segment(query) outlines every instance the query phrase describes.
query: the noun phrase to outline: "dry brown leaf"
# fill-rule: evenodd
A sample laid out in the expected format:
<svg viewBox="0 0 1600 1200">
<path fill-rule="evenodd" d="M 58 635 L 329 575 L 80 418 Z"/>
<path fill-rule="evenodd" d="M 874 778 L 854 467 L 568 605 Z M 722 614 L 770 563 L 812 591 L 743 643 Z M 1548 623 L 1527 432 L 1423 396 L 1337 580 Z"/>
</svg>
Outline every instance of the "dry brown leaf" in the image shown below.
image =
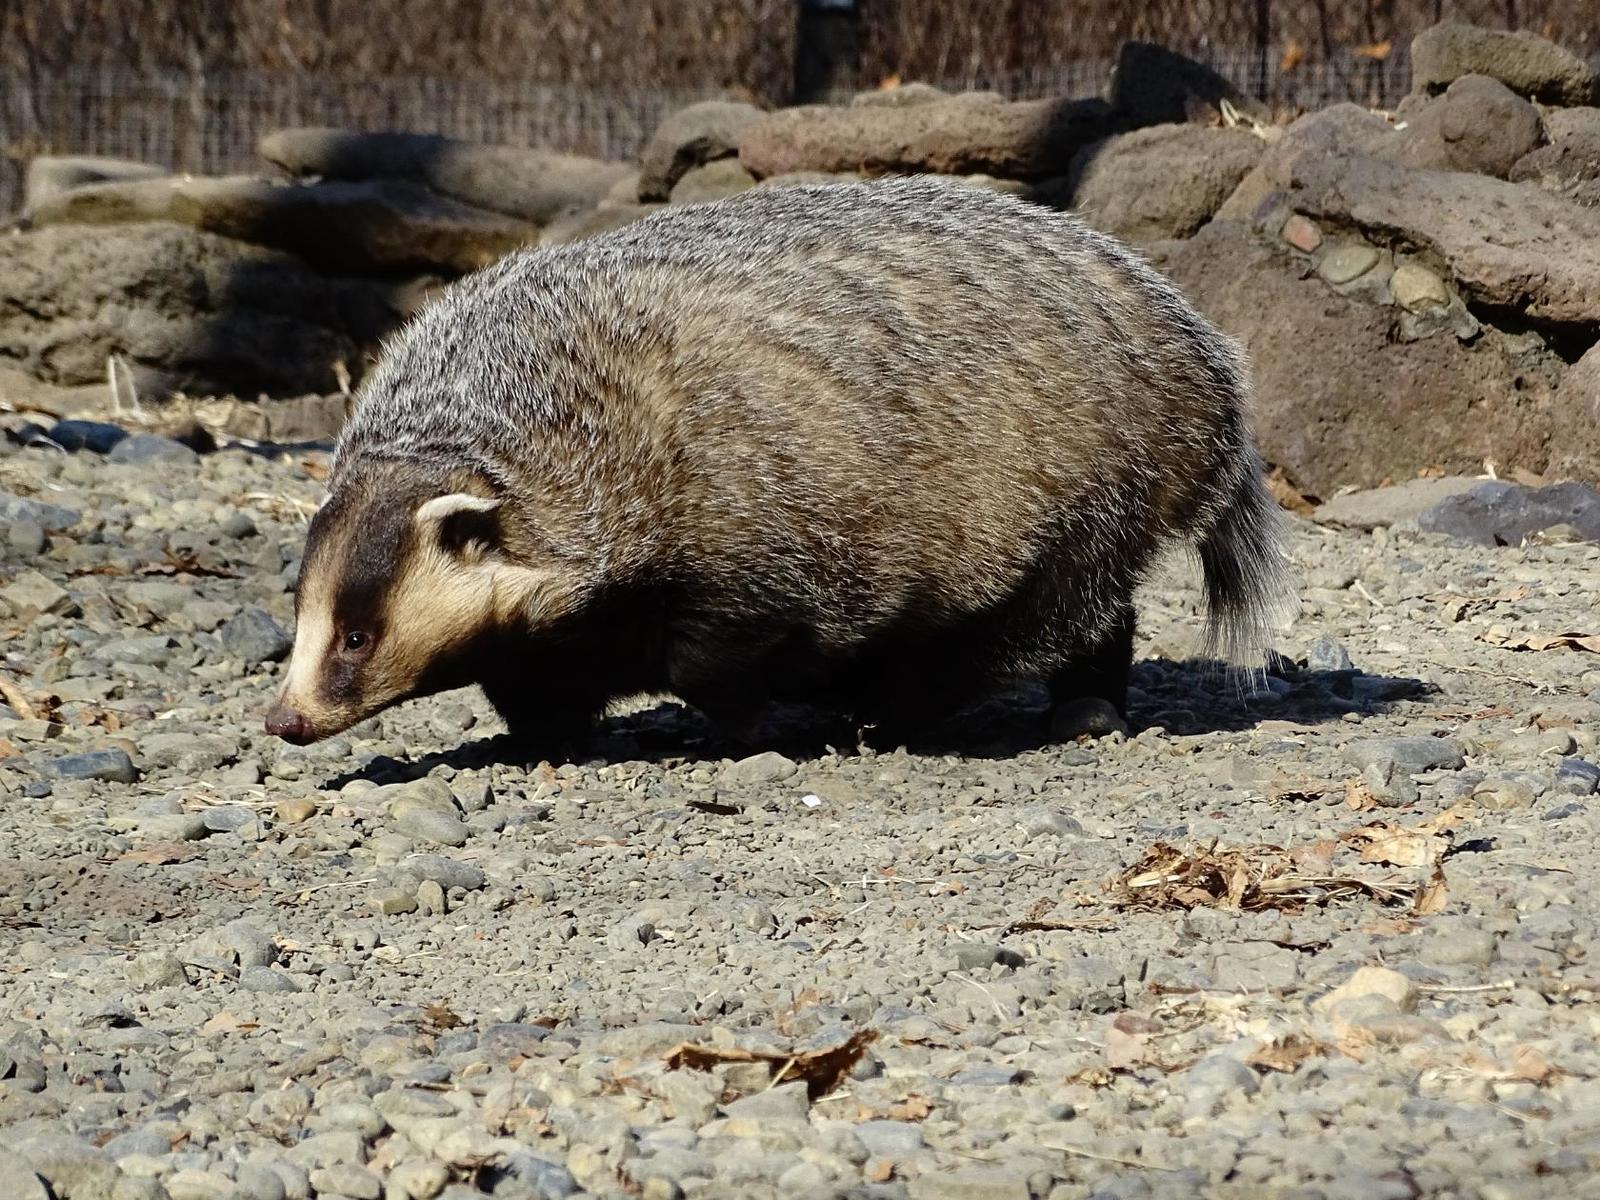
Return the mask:
<svg viewBox="0 0 1600 1200">
<path fill-rule="evenodd" d="M 1366 783 L 1361 778 L 1351 778 L 1345 782 L 1345 807 L 1356 812 L 1368 811 L 1378 807 L 1377 800 Z"/>
<path fill-rule="evenodd" d="M 1289 480 L 1282 467 L 1274 467 L 1266 478 L 1269 493 L 1277 504 L 1282 508 L 1294 512 L 1299 515 L 1309 517 L 1315 510 L 1315 499 L 1302 492 Z"/>
<path fill-rule="evenodd" d="M 1275 804 L 1304 804 L 1319 800 L 1331 790 L 1330 785 L 1304 781 L 1294 782 L 1276 781 L 1268 784 L 1266 791 L 1266 796 L 1269 802 Z"/>
<path fill-rule="evenodd" d="M 224 1035 L 259 1028 L 259 1022 L 245 1019 L 230 1011 L 225 1010 L 215 1014 L 201 1026 L 199 1032 L 209 1036 Z"/>
<path fill-rule="evenodd" d="M 1319 841 L 1291 848 L 1288 852 L 1288 858 L 1301 870 L 1314 875 L 1326 875 L 1331 871 L 1333 858 L 1341 843 L 1335 839 L 1324 839 Z"/>
<path fill-rule="evenodd" d="M 1519 586 L 1502 592 L 1486 596 L 1462 596 L 1454 593 L 1434 594 L 1427 598 L 1442 601 L 1442 608 L 1445 619 L 1452 622 L 1458 622 L 1476 614 L 1490 610 L 1503 603 L 1517 603 L 1528 598 L 1533 592 L 1526 586 Z"/>
<path fill-rule="evenodd" d="M 1323 1055 L 1329 1052 L 1331 1047 L 1306 1035 L 1292 1033 L 1277 1037 L 1257 1049 L 1245 1060 L 1248 1065 L 1263 1069 L 1292 1074 L 1307 1059 Z"/>
<path fill-rule="evenodd" d="M 921 1122 L 934 1111 L 934 1105 L 927 1097 L 920 1094 L 913 1093 L 901 1101 L 889 1107 L 884 1114 L 887 1119 L 912 1122 Z"/>
<path fill-rule="evenodd" d="M 1353 830 L 1343 835 L 1347 841 L 1360 847 L 1360 861 L 1364 863 L 1411 867 L 1434 866 L 1450 846 L 1450 839 L 1446 836 L 1379 822 Z"/>
<path fill-rule="evenodd" d="M 836 1088 L 880 1034 L 875 1029 L 861 1029 L 839 1045 L 826 1049 L 787 1056 L 777 1053 L 683 1043 L 668 1053 L 665 1064 L 671 1069 L 691 1069 L 706 1071 L 725 1063 L 763 1063 L 767 1066 L 775 1084 L 804 1079 L 810 1098 L 815 1100 Z"/>
<path fill-rule="evenodd" d="M 1555 649 L 1571 649 L 1600 654 L 1600 634 L 1566 632 L 1554 634 L 1534 633 L 1512 634 L 1500 626 L 1494 626 L 1479 635 L 1480 640 L 1507 650 L 1540 652 Z"/>
<path fill-rule="evenodd" d="M 1077 1084 L 1097 1089 L 1109 1086 L 1114 1079 L 1114 1075 L 1111 1071 L 1104 1067 L 1096 1065 L 1083 1068 L 1066 1078 L 1066 1082 L 1070 1084 Z"/>
<path fill-rule="evenodd" d="M 118 863 L 159 866 L 179 863 L 194 857 L 197 852 L 190 842 L 158 842 L 125 852 L 113 860 Z"/>
<path fill-rule="evenodd" d="M 902 78 L 899 72 L 895 72 L 883 78 L 878 85 L 878 90 L 892 90 L 901 86 Z"/>
<path fill-rule="evenodd" d="M 1307 54 L 1305 46 L 1296 39 L 1291 39 L 1286 47 L 1280 60 L 1279 69 L 1281 73 L 1290 73 L 1305 60 Z"/>
<path fill-rule="evenodd" d="M 22 756 L 23 751 L 13 743 L 6 739 L 0 737 L 0 760 Z"/>
<path fill-rule="evenodd" d="M 1481 814 L 1477 805 L 1469 798 L 1461 801 L 1426 821 L 1416 827 L 1418 832 L 1431 834 L 1448 832 L 1463 824 L 1477 820 Z"/>
<path fill-rule="evenodd" d="M 1511 1056 L 1511 1068 L 1508 1079 L 1543 1084 L 1565 1073 L 1562 1069 L 1550 1063 L 1544 1054 L 1532 1045 L 1522 1044 L 1513 1048 Z"/>
<path fill-rule="evenodd" d="M 1114 906 L 1146 911 L 1216 907 L 1234 911 L 1297 910 L 1308 904 L 1364 895 L 1388 902 L 1412 898 L 1420 886 L 1414 881 L 1390 878 L 1374 879 L 1297 869 L 1294 852 L 1270 844 L 1221 849 L 1214 845 L 1184 851 L 1160 842 L 1153 844 L 1142 859 L 1107 884 Z M 1320 847 L 1312 847 L 1312 855 L 1324 853 Z"/>
<path fill-rule="evenodd" d="M 894 1174 L 894 1162 L 889 1159 L 880 1158 L 871 1161 L 865 1169 L 864 1173 L 868 1182 L 880 1184 L 889 1182 Z"/>
<path fill-rule="evenodd" d="M 1114 1023 L 1106 1029 L 1103 1042 L 1105 1066 L 1111 1071 L 1126 1070 L 1147 1062 L 1149 1034 L 1120 1028 Z"/>
<path fill-rule="evenodd" d="M 1393 42 L 1386 39 L 1381 41 L 1357 46 L 1351 51 L 1355 56 L 1377 61 L 1387 60 L 1393 49 Z"/>
<path fill-rule="evenodd" d="M 1417 894 L 1410 912 L 1416 916 L 1432 916 L 1441 914 L 1448 905 L 1448 890 L 1442 866 L 1436 862 L 1430 882 Z"/>
<path fill-rule="evenodd" d="M 463 1024 L 462 1019 L 443 1002 L 434 1002 L 424 1006 L 423 1012 L 424 1018 L 429 1025 L 439 1030 L 447 1030 L 459 1027 Z"/>
<path fill-rule="evenodd" d="M 1344 1025 L 1340 1027 L 1339 1035 L 1334 1045 L 1338 1052 L 1355 1061 L 1363 1062 L 1377 1045 L 1377 1035 L 1368 1027 Z"/>
</svg>

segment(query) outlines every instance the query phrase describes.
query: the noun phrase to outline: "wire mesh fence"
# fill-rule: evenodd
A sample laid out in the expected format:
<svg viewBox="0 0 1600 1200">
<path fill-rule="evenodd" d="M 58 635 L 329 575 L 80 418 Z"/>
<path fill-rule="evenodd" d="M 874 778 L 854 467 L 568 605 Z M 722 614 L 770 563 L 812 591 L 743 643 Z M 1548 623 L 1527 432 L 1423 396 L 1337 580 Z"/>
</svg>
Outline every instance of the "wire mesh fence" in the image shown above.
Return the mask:
<svg viewBox="0 0 1600 1200">
<path fill-rule="evenodd" d="M 615 160 L 634 160 L 660 121 L 677 107 L 723 93 L 717 88 L 598 88 L 428 76 L 341 76 L 253 72 L 149 74 L 118 68 L 61 70 L 47 75 L 0 69 L 0 211 L 19 208 L 26 162 L 38 153 L 100 155 L 137 160 L 184 172 L 221 173 L 259 169 L 255 148 L 260 138 L 275 129 L 306 125 L 448 134 L 473 141 L 540 146 Z M 1285 110 L 1305 109 L 1348 98 L 1377 108 L 1394 104 L 1409 86 L 1410 67 L 1403 50 L 1380 60 L 1345 54 L 1283 70 L 1280 58 L 1250 50 L 1196 55 L 1245 91 Z M 1109 81 L 1115 59 L 1103 58 L 1004 72 L 969 70 L 938 81 L 949 90 L 991 89 L 1014 98 L 1100 94 Z M 848 92 L 831 98 L 845 103 Z"/>
<path fill-rule="evenodd" d="M 646 88 L 617 90 L 430 77 L 321 77 L 261 72 L 196 75 L 150 75 L 115 69 L 63 71 L 35 80 L 19 72 L 0 72 L 0 145 L 6 157 L 0 172 L 0 204 L 17 208 L 27 159 L 41 153 L 99 155 L 134 159 L 185 172 L 219 173 L 259 168 L 254 148 L 263 134 L 286 127 L 311 125 L 448 134 L 474 141 L 546 146 L 607 159 L 632 159 L 666 114 L 711 92 Z"/>
</svg>

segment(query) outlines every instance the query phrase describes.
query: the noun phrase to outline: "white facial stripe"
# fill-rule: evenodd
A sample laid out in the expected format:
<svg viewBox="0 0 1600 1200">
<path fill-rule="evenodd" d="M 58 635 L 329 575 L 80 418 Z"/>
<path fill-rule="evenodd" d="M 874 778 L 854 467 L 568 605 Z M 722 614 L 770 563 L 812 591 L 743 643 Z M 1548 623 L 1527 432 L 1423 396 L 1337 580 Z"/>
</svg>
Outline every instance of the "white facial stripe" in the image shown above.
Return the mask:
<svg viewBox="0 0 1600 1200">
<path fill-rule="evenodd" d="M 296 628 L 294 647 L 281 693 L 285 704 L 304 713 L 315 705 L 319 670 L 329 650 L 334 631 L 330 615 L 321 605 L 303 604 Z"/>
</svg>

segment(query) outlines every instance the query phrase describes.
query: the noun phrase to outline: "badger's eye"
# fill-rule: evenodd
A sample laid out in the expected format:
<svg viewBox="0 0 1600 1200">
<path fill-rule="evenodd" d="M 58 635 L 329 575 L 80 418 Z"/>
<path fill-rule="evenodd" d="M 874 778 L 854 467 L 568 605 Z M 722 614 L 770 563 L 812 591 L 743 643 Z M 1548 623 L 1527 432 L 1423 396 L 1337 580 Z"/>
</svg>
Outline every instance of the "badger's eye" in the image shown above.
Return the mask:
<svg viewBox="0 0 1600 1200">
<path fill-rule="evenodd" d="M 343 649 L 348 652 L 357 652 L 366 648 L 370 643 L 370 635 L 362 631 L 351 631 L 345 637 L 343 643 Z"/>
</svg>

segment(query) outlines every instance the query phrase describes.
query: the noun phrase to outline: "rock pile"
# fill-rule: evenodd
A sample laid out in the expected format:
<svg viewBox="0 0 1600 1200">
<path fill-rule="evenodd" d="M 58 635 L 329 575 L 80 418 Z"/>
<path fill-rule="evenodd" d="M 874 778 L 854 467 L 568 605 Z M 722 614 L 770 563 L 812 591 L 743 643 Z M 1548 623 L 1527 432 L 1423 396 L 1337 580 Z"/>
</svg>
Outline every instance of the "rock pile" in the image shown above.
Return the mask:
<svg viewBox="0 0 1600 1200">
<path fill-rule="evenodd" d="M 1009 101 L 992 93 L 948 95 L 923 84 L 864 94 L 850 104 L 766 112 L 733 100 L 697 103 L 665 121 L 635 168 L 518 147 L 477 145 L 439 136 L 304 129 L 273 133 L 259 148 L 276 177 L 165 178 L 140 165 L 97 159 L 39 159 L 32 166 L 25 231 L 0 247 L 0 354 L 54 385 L 101 381 L 116 355 L 145 392 L 330 393 L 357 376 L 379 338 L 441 283 L 523 245 L 558 244 L 630 223 L 663 205 L 709 201 L 751 188 L 905 172 L 942 172 L 1065 210 L 1141 247 L 1219 324 L 1245 341 L 1256 363 L 1263 449 L 1293 487 L 1314 497 L 1439 470 L 1600 479 L 1600 82 L 1584 62 L 1541 38 L 1446 23 L 1415 39 L 1415 92 L 1391 115 L 1342 104 L 1281 127 L 1218 75 L 1156 47 L 1130 43 L 1104 98 Z"/>
</svg>

